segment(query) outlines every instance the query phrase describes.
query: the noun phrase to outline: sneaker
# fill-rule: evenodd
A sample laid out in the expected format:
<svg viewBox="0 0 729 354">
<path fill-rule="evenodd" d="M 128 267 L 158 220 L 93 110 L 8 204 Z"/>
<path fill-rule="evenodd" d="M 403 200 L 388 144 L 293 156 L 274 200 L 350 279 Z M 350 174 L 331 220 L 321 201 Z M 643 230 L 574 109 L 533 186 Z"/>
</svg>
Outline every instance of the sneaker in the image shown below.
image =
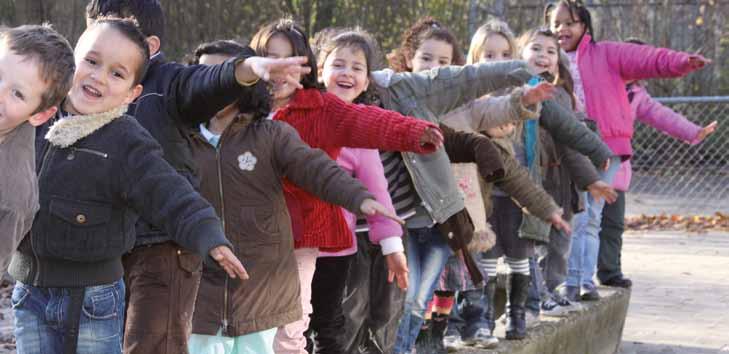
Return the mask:
<svg viewBox="0 0 729 354">
<path fill-rule="evenodd" d="M 468 339 L 464 339 L 463 342 L 465 345 L 472 346 L 485 349 L 492 349 L 497 347 L 499 342 L 497 337 L 493 336 L 491 332 L 485 328 L 479 328 L 473 337 Z"/>
<path fill-rule="evenodd" d="M 443 343 L 445 347 L 446 350 L 450 353 L 459 351 L 463 349 L 464 349 L 465 345 L 466 345 L 462 340 L 460 336 L 456 335 L 448 335 L 450 336 L 445 336 L 443 339 Z"/>
<path fill-rule="evenodd" d="M 563 317 L 567 315 L 570 310 L 568 307 L 562 307 L 559 303 L 552 299 L 547 299 L 541 303 L 541 314 L 548 317 Z"/>
<path fill-rule="evenodd" d="M 581 300 L 584 301 L 598 301 L 600 298 L 599 291 L 598 293 L 597 287 L 593 286 L 585 285 L 584 290 L 581 295 Z"/>
<path fill-rule="evenodd" d="M 612 278 L 611 279 L 607 281 L 602 283 L 603 285 L 613 287 L 618 287 L 627 289 L 632 287 L 632 282 L 630 279 L 622 277 L 623 276 L 620 276 Z"/>
<path fill-rule="evenodd" d="M 580 287 L 572 286 L 563 286 L 559 291 L 559 295 L 565 299 L 573 303 L 576 302 L 580 301 Z"/>
<path fill-rule="evenodd" d="M 564 298 L 558 294 L 553 292 L 552 296 L 552 300 L 557 303 L 560 307 L 567 309 L 569 311 L 578 311 L 582 309 L 582 305 L 578 302 L 572 302 Z"/>
</svg>

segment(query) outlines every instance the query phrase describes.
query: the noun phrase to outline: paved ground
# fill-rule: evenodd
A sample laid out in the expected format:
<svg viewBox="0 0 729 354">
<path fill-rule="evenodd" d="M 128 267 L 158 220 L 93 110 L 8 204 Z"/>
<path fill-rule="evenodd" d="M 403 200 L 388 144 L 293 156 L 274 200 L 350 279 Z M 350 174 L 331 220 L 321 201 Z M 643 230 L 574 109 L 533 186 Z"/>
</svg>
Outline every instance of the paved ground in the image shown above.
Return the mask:
<svg viewBox="0 0 729 354">
<path fill-rule="evenodd" d="M 635 233 L 626 235 L 623 260 L 625 273 L 633 279 L 635 284 L 624 334 L 624 343 L 621 354 L 729 354 L 729 234 L 691 234 L 651 232 L 647 234 Z M 14 353 L 12 342 L 12 319 L 9 307 L 9 289 L 0 289 L 0 353 Z"/>
<path fill-rule="evenodd" d="M 653 232 L 649 234 L 635 233 L 626 235 L 623 260 L 625 273 L 634 280 L 634 287 L 624 334 L 622 353 L 653 354 L 692 354 L 729 353 L 729 262 L 729 234 L 705 234 L 657 233 Z"/>
</svg>

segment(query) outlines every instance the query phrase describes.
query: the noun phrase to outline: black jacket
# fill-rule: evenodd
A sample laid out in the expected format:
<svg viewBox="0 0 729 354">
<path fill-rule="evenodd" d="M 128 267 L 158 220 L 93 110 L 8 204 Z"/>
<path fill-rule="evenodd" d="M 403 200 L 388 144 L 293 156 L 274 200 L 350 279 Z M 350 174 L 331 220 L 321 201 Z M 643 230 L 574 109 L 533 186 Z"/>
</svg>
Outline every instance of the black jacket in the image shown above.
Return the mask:
<svg viewBox="0 0 729 354">
<path fill-rule="evenodd" d="M 225 238 L 220 222 L 211 206 L 164 160 L 159 145 L 137 121 L 118 112 L 99 119 L 89 116 L 72 117 L 64 120 L 70 127 L 63 136 L 71 136 L 69 144 L 59 143 L 59 139 L 45 138 L 50 128 L 59 119 L 54 119 L 36 130 L 36 167 L 39 178 L 39 192 L 40 208 L 29 234 L 24 239 L 13 257 L 9 272 L 16 280 L 39 287 L 81 287 L 110 283 L 121 278 L 123 274 L 121 256 L 133 247 L 135 240 L 135 225 L 140 215 L 162 227 L 181 245 L 194 251 L 212 261 L 207 255 L 211 248 L 230 244 Z"/>
<path fill-rule="evenodd" d="M 238 60 L 253 56 L 254 52 L 249 48 L 245 53 L 222 64 L 213 66 L 199 65 L 186 66 L 178 63 L 166 61 L 164 55 L 160 53 L 153 57 L 148 71 L 142 83 L 144 88 L 142 94 L 130 107 L 128 113 L 140 123 L 162 147 L 164 159 L 197 189 L 199 183 L 195 165 L 187 138 L 191 129 L 196 129 L 198 124 L 207 120 L 220 110 L 246 94 L 250 95 L 254 88 L 239 85 L 235 78 L 235 64 Z M 137 245 L 163 242 L 171 239 L 169 235 L 165 234 L 159 225 L 143 218 L 137 226 Z"/>
</svg>

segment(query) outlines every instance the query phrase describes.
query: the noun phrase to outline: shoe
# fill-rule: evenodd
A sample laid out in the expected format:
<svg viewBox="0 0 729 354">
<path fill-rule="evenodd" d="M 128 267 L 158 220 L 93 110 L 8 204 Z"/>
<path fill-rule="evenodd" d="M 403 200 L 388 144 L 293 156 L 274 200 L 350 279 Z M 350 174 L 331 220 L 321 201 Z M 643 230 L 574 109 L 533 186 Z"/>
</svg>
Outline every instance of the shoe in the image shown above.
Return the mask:
<svg viewBox="0 0 729 354">
<path fill-rule="evenodd" d="M 444 346 L 448 353 L 456 352 L 462 350 L 466 345 L 459 335 L 451 335 L 443 337 L 443 342 Z"/>
<path fill-rule="evenodd" d="M 552 296 L 552 300 L 557 303 L 560 307 L 567 309 L 569 311 L 578 311 L 582 309 L 582 305 L 578 302 L 572 302 L 564 298 L 557 293 L 553 293 Z"/>
<path fill-rule="evenodd" d="M 571 310 L 567 307 L 562 307 L 559 303 L 552 299 L 547 299 L 541 303 L 541 314 L 548 317 L 563 317 L 567 315 Z"/>
<path fill-rule="evenodd" d="M 484 328 L 479 328 L 472 338 L 466 339 L 463 340 L 463 343 L 468 346 L 472 346 L 484 349 L 492 349 L 497 347 L 499 342 L 497 337 L 493 336 L 492 331 L 488 329 Z"/>
<path fill-rule="evenodd" d="M 622 277 L 623 276 L 619 276 L 610 279 L 606 282 L 602 282 L 602 286 L 603 285 L 611 287 L 618 287 L 628 289 L 632 287 L 632 282 L 630 279 Z"/>
<path fill-rule="evenodd" d="M 601 298 L 597 289 L 594 285 L 584 285 L 584 290 L 581 295 L 581 300 L 584 301 L 597 301 Z"/>
<path fill-rule="evenodd" d="M 497 277 L 490 277 L 487 279 L 485 279 L 486 283 L 484 290 L 487 302 L 487 307 L 484 316 L 486 320 L 489 330 L 493 333 L 495 326 L 494 316 L 495 314 L 495 297 L 497 282 Z"/>
<path fill-rule="evenodd" d="M 508 312 L 506 328 L 506 340 L 520 340 L 526 337 L 527 322 L 525 305 L 528 295 L 528 290 L 530 282 L 530 276 L 521 274 L 510 274 L 510 287 L 508 296 L 509 300 Z"/>
<path fill-rule="evenodd" d="M 447 330 L 448 324 L 448 315 L 441 314 L 437 314 L 433 316 L 431 323 L 431 345 L 435 353 L 447 353 L 446 348 L 444 345 L 444 338 Z"/>
<path fill-rule="evenodd" d="M 566 285 L 559 290 L 559 295 L 563 298 L 573 303 L 575 302 L 579 302 L 581 300 L 580 297 L 580 287 L 574 286 L 568 286 Z"/>
</svg>

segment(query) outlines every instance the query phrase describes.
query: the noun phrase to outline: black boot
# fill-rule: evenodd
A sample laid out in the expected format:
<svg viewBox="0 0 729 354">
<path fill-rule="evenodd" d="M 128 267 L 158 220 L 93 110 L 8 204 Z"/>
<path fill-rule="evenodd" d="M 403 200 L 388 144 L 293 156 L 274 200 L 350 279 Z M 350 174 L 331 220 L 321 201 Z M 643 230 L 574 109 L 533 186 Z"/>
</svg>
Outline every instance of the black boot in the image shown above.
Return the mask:
<svg viewBox="0 0 729 354">
<path fill-rule="evenodd" d="M 511 274 L 510 277 L 509 305 L 508 310 L 506 330 L 506 340 L 515 340 L 524 339 L 526 335 L 525 303 L 526 303 L 530 281 L 530 276 L 521 274 Z"/>
<path fill-rule="evenodd" d="M 492 335 L 495 329 L 495 298 L 497 283 L 497 277 L 493 276 L 488 278 L 484 291 L 486 296 L 487 302 L 487 306 L 484 315 L 490 331 Z"/>
<path fill-rule="evenodd" d="M 414 345 L 417 353 L 428 353 L 431 351 L 430 348 L 432 345 L 432 320 L 425 320 L 422 325 Z"/>
<path fill-rule="evenodd" d="M 439 314 L 435 314 L 431 322 L 431 331 L 432 349 L 434 354 L 443 354 L 447 353 L 443 340 L 448 326 L 448 315 Z"/>
</svg>

